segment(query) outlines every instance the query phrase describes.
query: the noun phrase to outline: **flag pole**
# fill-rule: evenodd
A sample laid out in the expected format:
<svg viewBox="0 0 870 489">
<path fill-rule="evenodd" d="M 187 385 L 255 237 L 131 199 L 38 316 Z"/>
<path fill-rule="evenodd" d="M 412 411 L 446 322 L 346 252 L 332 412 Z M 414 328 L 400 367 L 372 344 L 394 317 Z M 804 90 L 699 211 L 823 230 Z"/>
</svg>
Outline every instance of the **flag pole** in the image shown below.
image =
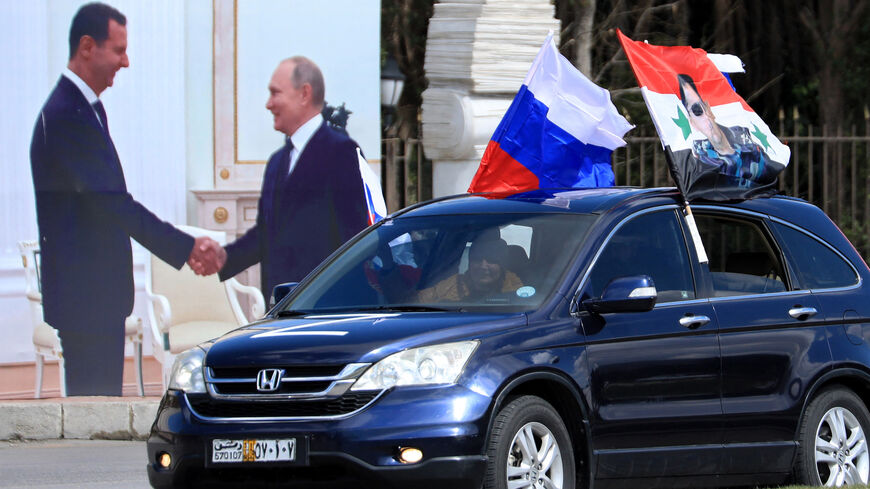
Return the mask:
<svg viewBox="0 0 870 489">
<path fill-rule="evenodd" d="M 685 220 L 695 247 L 699 264 L 703 264 L 708 263 L 708 259 L 705 248 L 702 241 L 690 206 L 684 190 L 681 186 L 681 182 L 676 178 L 672 177 L 677 174 L 675 171 L 675 165 L 670 151 L 665 149 L 666 160 L 669 167 L 672 179 L 682 199 L 683 212 Z"/>
</svg>

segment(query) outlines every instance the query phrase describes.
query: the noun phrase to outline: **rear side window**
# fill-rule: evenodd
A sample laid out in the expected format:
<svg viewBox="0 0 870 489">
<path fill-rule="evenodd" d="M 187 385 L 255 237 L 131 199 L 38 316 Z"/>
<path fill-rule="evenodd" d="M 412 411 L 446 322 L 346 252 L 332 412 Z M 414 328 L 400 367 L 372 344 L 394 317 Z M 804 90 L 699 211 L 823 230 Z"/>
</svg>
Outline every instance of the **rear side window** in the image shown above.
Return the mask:
<svg viewBox="0 0 870 489">
<path fill-rule="evenodd" d="M 801 284 L 803 288 L 814 289 L 833 288 L 850 286 L 858 283 L 858 276 L 852 267 L 839 255 L 827 246 L 810 236 L 793 228 L 778 223 L 774 223 L 776 230 L 782 237 L 785 245 L 793 258 Z"/>
<path fill-rule="evenodd" d="M 779 254 L 760 222 L 716 215 L 696 214 L 696 221 L 709 261 L 713 290 L 713 295 L 717 297 L 781 292 L 787 290 L 785 279 L 785 269 Z"/>
<path fill-rule="evenodd" d="M 695 299 L 695 293 L 688 255 L 682 231 L 674 211 L 670 210 L 640 215 L 627 222 L 613 234 L 596 263 L 590 275 L 587 291 L 590 297 L 599 297 L 607 283 L 614 278 L 627 276 L 646 275 L 651 277 L 656 287 L 659 303 Z"/>
</svg>

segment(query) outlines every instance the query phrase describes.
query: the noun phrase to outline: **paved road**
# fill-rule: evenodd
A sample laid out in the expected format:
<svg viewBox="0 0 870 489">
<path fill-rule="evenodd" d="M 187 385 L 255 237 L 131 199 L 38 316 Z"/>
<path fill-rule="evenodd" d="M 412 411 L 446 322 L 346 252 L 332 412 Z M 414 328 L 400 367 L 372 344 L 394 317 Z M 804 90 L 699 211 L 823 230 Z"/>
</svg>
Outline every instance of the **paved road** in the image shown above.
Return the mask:
<svg viewBox="0 0 870 489">
<path fill-rule="evenodd" d="M 67 440 L 52 440 L 36 442 L 10 442 L 0 441 L 0 488 L 17 488 L 40 489 L 53 488 L 102 489 L 149 489 L 145 466 L 146 458 L 145 442 L 139 441 Z"/>
</svg>

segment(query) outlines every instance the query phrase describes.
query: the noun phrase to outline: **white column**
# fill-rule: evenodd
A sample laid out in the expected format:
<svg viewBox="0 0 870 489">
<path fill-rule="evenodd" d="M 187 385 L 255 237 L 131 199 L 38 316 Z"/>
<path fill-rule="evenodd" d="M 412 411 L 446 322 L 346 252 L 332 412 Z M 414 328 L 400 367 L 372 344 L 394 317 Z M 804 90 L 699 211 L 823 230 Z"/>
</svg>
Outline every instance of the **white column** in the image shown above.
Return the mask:
<svg viewBox="0 0 870 489">
<path fill-rule="evenodd" d="M 559 21 L 554 18 L 555 11 L 549 0 L 455 0 L 436 4 L 429 26 L 425 63 L 429 86 L 423 94 L 422 113 L 423 139 L 427 157 L 433 159 L 433 193 L 435 197 L 466 192 L 489 140 L 520 86 L 534 58 L 551 29 L 558 43 Z"/>
</svg>

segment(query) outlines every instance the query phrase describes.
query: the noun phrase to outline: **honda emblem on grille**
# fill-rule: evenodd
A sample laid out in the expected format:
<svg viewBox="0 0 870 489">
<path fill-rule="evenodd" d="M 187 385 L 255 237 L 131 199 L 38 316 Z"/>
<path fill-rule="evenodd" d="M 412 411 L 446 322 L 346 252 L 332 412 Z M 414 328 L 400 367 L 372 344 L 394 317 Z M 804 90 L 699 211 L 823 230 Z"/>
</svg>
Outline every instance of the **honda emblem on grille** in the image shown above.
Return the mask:
<svg viewBox="0 0 870 489">
<path fill-rule="evenodd" d="M 279 388 L 283 371 L 279 369 L 263 369 L 258 372 L 256 383 L 257 390 L 261 392 L 274 392 Z"/>
</svg>

